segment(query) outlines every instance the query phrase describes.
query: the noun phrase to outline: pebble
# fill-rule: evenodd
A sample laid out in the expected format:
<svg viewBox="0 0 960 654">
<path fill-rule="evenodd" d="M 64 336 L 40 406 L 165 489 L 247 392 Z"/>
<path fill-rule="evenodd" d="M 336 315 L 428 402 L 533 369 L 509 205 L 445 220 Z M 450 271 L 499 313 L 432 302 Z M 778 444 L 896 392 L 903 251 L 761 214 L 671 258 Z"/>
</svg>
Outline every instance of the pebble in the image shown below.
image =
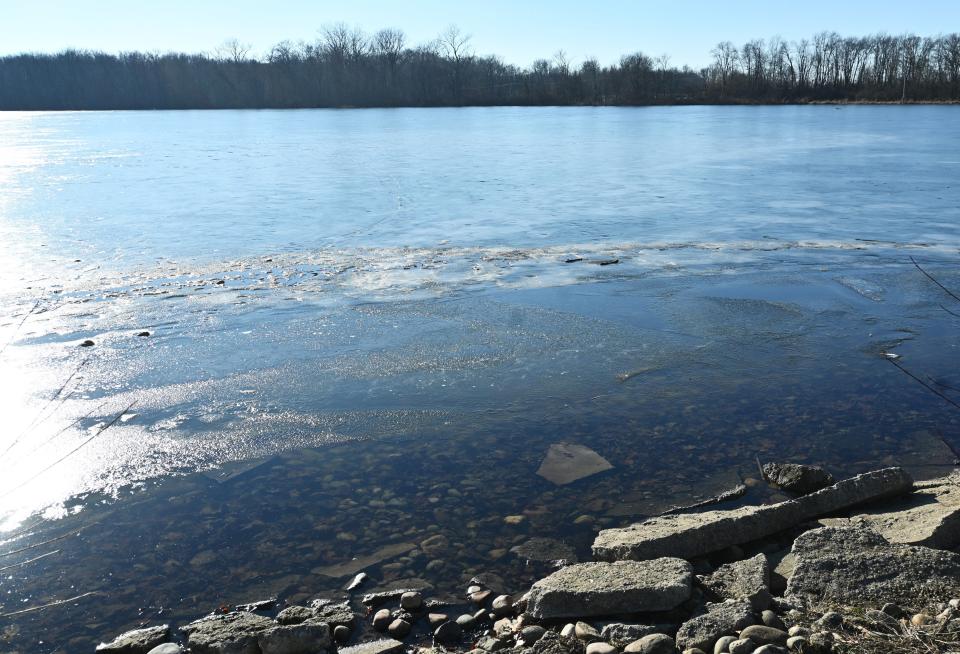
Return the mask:
<svg viewBox="0 0 960 654">
<path fill-rule="evenodd" d="M 482 590 L 470 594 L 469 599 L 473 602 L 477 604 L 482 604 L 492 595 L 492 591 L 488 590 Z"/>
<path fill-rule="evenodd" d="M 407 621 L 398 618 L 391 622 L 388 627 L 388 631 L 393 638 L 401 639 L 409 634 L 412 625 Z"/>
<path fill-rule="evenodd" d="M 444 622 L 448 621 L 448 615 L 441 613 L 429 613 L 427 617 L 429 623 L 432 628 L 435 628 Z"/>
<path fill-rule="evenodd" d="M 148 337 L 152 334 L 148 331 L 142 331 L 136 334 L 139 337 Z"/>
<path fill-rule="evenodd" d="M 953 599 L 949 600 L 948 605 L 952 608 L 956 608 L 954 609 L 960 608 L 960 599 Z"/>
<path fill-rule="evenodd" d="M 174 643 L 165 643 L 155 647 L 148 652 L 148 654 L 180 654 L 182 650 L 178 644 Z"/>
<path fill-rule="evenodd" d="M 349 639 L 350 635 L 350 629 L 344 625 L 339 625 L 334 628 L 333 633 L 334 638 L 338 643 L 343 644 Z"/>
<path fill-rule="evenodd" d="M 801 636 L 793 636 L 787 639 L 787 648 L 792 651 L 803 651 L 808 641 L 805 637 Z"/>
<path fill-rule="evenodd" d="M 727 651 L 731 654 L 750 654 L 757 648 L 757 644 L 752 640 L 748 638 L 744 638 L 735 640 L 729 644 Z"/>
<path fill-rule="evenodd" d="M 473 615 L 468 614 L 464 614 L 457 617 L 455 623 L 459 625 L 462 628 L 466 630 L 472 629 L 475 625 L 476 620 Z"/>
<path fill-rule="evenodd" d="M 491 605 L 491 610 L 496 617 L 502 617 L 510 614 L 513 609 L 513 602 L 511 596 L 507 595 L 500 595 L 494 599 Z"/>
<path fill-rule="evenodd" d="M 910 621 L 912 625 L 917 626 L 922 626 L 934 622 L 934 618 L 927 614 L 919 613 L 912 616 Z"/>
<path fill-rule="evenodd" d="M 906 613 L 901 607 L 896 604 L 892 603 L 887 603 L 882 606 L 880 610 L 884 613 L 888 615 L 893 618 L 898 619 L 905 617 Z"/>
<path fill-rule="evenodd" d="M 834 611 L 830 611 L 823 614 L 823 615 L 820 619 L 816 621 L 816 624 L 829 629 L 835 629 L 840 627 L 843 623 L 843 616 L 839 613 Z"/>
<path fill-rule="evenodd" d="M 800 625 L 793 625 L 788 630 L 788 636 L 794 637 L 795 636 L 808 636 L 811 632 L 809 629 Z"/>
<path fill-rule="evenodd" d="M 618 651 L 616 647 L 606 642 L 599 641 L 588 644 L 586 648 L 586 654 L 617 654 Z"/>
<path fill-rule="evenodd" d="M 434 638 L 437 642 L 445 644 L 452 644 L 460 641 L 463 635 L 463 630 L 460 625 L 455 622 L 448 621 L 440 625 L 434 632 Z"/>
<path fill-rule="evenodd" d="M 674 639 L 665 634 L 650 634 L 629 644 L 624 648 L 624 652 L 630 654 L 676 654 L 677 650 Z"/>
<path fill-rule="evenodd" d="M 764 625 L 785 631 L 787 628 L 782 620 L 777 614 L 770 610 L 764 610 L 761 614 L 761 619 Z"/>
<path fill-rule="evenodd" d="M 601 640 L 599 632 L 592 626 L 584 622 L 576 622 L 574 631 L 576 638 L 588 642 L 592 642 Z"/>
<path fill-rule="evenodd" d="M 523 628 L 520 633 L 521 639 L 525 645 L 529 646 L 537 642 L 544 634 L 546 630 L 542 627 L 538 625 L 531 625 Z"/>
<path fill-rule="evenodd" d="M 560 630 L 560 635 L 564 637 L 571 637 L 575 636 L 575 625 L 572 623 L 568 623 Z"/>
<path fill-rule="evenodd" d="M 518 525 L 525 521 L 526 517 L 522 515 L 511 515 L 504 518 L 504 523 L 508 525 Z"/>
<path fill-rule="evenodd" d="M 717 640 L 714 646 L 713 650 L 714 654 L 723 654 L 728 652 L 729 645 L 738 639 L 732 636 L 723 636 Z"/>
<path fill-rule="evenodd" d="M 94 341 L 89 339 L 81 342 L 80 345 L 82 347 L 90 347 L 95 345 Z"/>
<path fill-rule="evenodd" d="M 786 652 L 784 648 L 772 644 L 768 644 L 760 647 L 754 650 L 752 654 L 782 654 Z"/>
<path fill-rule="evenodd" d="M 467 588 L 467 595 L 471 595 L 475 593 L 478 593 L 485 589 L 478 585 L 472 585 Z"/>
<path fill-rule="evenodd" d="M 481 639 L 477 644 L 476 650 L 477 649 L 489 652 L 492 652 L 504 649 L 510 645 L 506 642 L 491 636 L 488 636 Z"/>
<path fill-rule="evenodd" d="M 412 590 L 411 592 L 402 593 L 400 600 L 401 607 L 410 611 L 417 611 L 423 607 L 423 598 L 421 594 Z"/>
<path fill-rule="evenodd" d="M 759 645 L 768 644 L 780 644 L 785 643 L 788 635 L 785 631 L 771 627 L 760 625 L 747 626 L 740 634 L 742 639 L 750 639 Z"/>
<path fill-rule="evenodd" d="M 372 622 L 374 629 L 381 631 L 386 630 L 390 625 L 393 619 L 391 613 L 388 609 L 379 609 L 374 615 Z"/>
</svg>

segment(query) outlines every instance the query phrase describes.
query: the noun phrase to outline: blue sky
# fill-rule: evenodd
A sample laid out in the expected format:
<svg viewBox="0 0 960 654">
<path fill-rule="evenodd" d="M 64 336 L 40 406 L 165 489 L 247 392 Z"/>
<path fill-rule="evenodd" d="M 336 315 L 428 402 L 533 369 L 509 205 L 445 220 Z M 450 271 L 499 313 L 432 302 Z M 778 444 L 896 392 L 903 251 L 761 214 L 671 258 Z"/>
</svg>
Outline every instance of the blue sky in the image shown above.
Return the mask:
<svg viewBox="0 0 960 654">
<path fill-rule="evenodd" d="M 401 27 L 412 44 L 428 41 L 452 23 L 471 35 L 477 54 L 499 53 L 507 62 L 524 65 L 563 49 L 575 63 L 593 55 L 606 64 L 617 60 L 619 55 L 639 50 L 655 57 L 668 52 L 674 65 L 688 64 L 697 68 L 709 62 L 709 50 L 721 39 L 740 43 L 751 38 L 778 35 L 790 41 L 828 28 L 850 36 L 875 32 L 935 34 L 960 30 L 960 0 L 805 0 L 799 3 L 776 0 L 511 0 L 460 1 L 425 0 L 391 1 L 381 0 L 0 0 L 0 54 L 28 51 L 50 52 L 72 47 L 114 52 L 125 50 L 210 52 L 228 37 L 252 44 L 256 53 L 283 39 L 314 40 L 319 26 L 340 21 L 372 30 L 382 27 Z"/>
</svg>

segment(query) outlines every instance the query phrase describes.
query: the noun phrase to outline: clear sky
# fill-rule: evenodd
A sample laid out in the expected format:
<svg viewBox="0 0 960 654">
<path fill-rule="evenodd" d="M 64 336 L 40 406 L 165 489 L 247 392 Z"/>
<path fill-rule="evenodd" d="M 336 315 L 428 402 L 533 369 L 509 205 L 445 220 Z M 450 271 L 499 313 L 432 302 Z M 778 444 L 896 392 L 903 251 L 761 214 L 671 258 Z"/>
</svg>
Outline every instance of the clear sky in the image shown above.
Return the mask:
<svg viewBox="0 0 960 654">
<path fill-rule="evenodd" d="M 562 48 L 575 63 L 594 55 L 604 64 L 618 60 L 619 55 L 640 50 L 652 56 L 669 53 L 671 65 L 700 67 L 709 63 L 711 47 L 723 39 L 739 44 L 752 38 L 778 35 L 790 41 L 823 30 L 833 30 L 849 36 L 876 32 L 932 34 L 960 31 L 960 0 L 807 0 L 791 2 L 776 0 L 405 0 L 0 0 L 0 55 L 28 51 L 54 52 L 70 47 L 114 52 L 127 50 L 208 52 L 230 37 L 252 45 L 256 54 L 266 51 L 273 44 L 284 39 L 313 41 L 320 26 L 340 21 L 372 31 L 381 27 L 401 27 L 412 45 L 428 41 L 452 23 L 471 35 L 476 54 L 499 54 L 506 62 L 527 66 L 536 58 L 548 58 Z"/>
</svg>

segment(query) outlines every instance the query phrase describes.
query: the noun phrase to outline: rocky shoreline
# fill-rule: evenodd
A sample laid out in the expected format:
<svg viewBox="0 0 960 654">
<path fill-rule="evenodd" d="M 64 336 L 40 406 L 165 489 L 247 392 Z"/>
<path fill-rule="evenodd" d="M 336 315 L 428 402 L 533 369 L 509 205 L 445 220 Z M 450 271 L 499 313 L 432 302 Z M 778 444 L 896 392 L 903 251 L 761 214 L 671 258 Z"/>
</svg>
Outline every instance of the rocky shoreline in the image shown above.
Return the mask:
<svg viewBox="0 0 960 654">
<path fill-rule="evenodd" d="M 562 543 L 539 538 L 538 549 L 559 552 L 556 571 L 524 589 L 491 574 L 473 577 L 461 599 L 431 598 L 424 588 L 397 587 L 365 593 L 366 574 L 361 570 L 337 597 L 321 597 L 304 606 L 284 605 L 274 600 L 227 608 L 174 629 L 171 625 L 144 626 L 96 647 L 101 654 L 174 654 L 186 650 L 200 654 L 296 654 L 300 653 L 389 654 L 435 650 L 491 652 L 512 649 L 528 654 L 770 654 L 776 652 L 914 651 L 934 652 L 960 648 L 960 555 L 953 551 L 960 543 L 960 475 L 916 483 L 900 468 L 885 468 L 838 482 L 817 467 L 770 463 L 761 469 L 766 480 L 795 498 L 769 505 L 663 515 L 623 528 L 600 530 L 593 543 L 593 562 L 572 563 Z"/>
</svg>

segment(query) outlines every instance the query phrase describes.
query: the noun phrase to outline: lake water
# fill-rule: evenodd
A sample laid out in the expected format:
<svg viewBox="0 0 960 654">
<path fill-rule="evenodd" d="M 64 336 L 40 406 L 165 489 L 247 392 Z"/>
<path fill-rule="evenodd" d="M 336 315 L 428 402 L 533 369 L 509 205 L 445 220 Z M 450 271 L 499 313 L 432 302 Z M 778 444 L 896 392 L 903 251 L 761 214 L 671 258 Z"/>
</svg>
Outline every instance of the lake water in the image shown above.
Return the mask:
<svg viewBox="0 0 960 654">
<path fill-rule="evenodd" d="M 560 538 L 584 558 L 596 529 L 625 524 L 748 482 L 747 503 L 780 498 L 756 480 L 756 457 L 823 464 L 839 476 L 897 463 L 926 478 L 951 470 L 960 440 L 960 411 L 898 369 L 886 355 L 937 392 L 960 402 L 959 305 L 914 267 L 911 257 L 948 287 L 960 290 L 960 109 L 953 107 L 810 107 L 538 108 L 0 114 L 0 572 L 0 641 L 5 651 L 88 652 L 95 640 L 144 623 L 183 621 L 220 606 L 275 595 L 290 601 L 335 594 L 367 556 L 370 589 L 391 584 L 429 584 L 437 596 L 457 594 L 475 573 L 493 573 L 515 592 L 545 570 L 509 551 L 532 537 Z M 589 446 L 613 463 L 612 470 L 560 487 L 535 474 L 550 445 L 563 442 Z"/>
</svg>

